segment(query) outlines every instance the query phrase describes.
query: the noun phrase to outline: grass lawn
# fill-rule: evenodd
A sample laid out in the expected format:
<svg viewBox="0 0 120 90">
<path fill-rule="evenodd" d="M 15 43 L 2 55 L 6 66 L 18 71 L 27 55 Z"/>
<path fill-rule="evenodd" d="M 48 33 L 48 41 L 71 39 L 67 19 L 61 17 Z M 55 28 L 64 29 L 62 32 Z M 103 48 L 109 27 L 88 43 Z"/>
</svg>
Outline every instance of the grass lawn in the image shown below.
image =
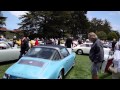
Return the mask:
<svg viewBox="0 0 120 90">
<path fill-rule="evenodd" d="M 89 59 L 88 55 L 77 55 L 76 58 L 76 64 L 74 68 L 72 69 L 71 70 L 67 75 L 65 78 L 68 79 L 91 79 L 91 71 L 90 73 L 91 69 L 91 63 Z M 102 74 L 104 73 L 99 73 L 100 80 L 101 79 L 111 79 L 111 75 L 109 74 L 104 74 L 106 73 Z"/>
<path fill-rule="evenodd" d="M 7 69 L 14 63 L 6 63 L 4 64 L 0 64 L 0 80 L 2 78 L 6 70 Z"/>
<path fill-rule="evenodd" d="M 91 63 L 89 59 L 88 55 L 77 55 L 76 58 L 76 64 L 74 68 L 72 68 L 66 76 L 65 79 L 91 79 L 91 72 L 90 71 Z M 0 65 L 0 78 L 3 78 L 1 77 L 5 74 L 4 73 L 8 67 L 9 67 L 15 62 L 10 62 L 12 63 L 7 63 Z M 111 79 L 111 75 L 107 74 L 99 73 L 100 80 L 101 79 Z"/>
</svg>

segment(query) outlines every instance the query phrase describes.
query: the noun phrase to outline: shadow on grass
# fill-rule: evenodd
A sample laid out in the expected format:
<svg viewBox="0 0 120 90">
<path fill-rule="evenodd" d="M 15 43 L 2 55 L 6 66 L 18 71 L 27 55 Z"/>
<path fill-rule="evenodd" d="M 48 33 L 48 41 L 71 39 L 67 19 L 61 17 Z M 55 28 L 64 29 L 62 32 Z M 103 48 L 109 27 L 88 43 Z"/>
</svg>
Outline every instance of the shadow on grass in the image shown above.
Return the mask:
<svg viewBox="0 0 120 90">
<path fill-rule="evenodd" d="M 109 77 L 113 74 L 108 73 L 106 74 L 105 74 L 101 76 L 100 75 L 100 79 L 111 79 L 107 77 Z"/>
<path fill-rule="evenodd" d="M 89 54 L 83 54 L 85 53 L 81 54 L 80 55 L 86 56 L 89 56 Z M 79 54 L 75 53 L 77 54 L 75 55 L 79 55 Z"/>
<path fill-rule="evenodd" d="M 64 77 L 64 79 L 69 79 L 67 77 L 74 68 L 73 66 L 67 73 Z"/>
<path fill-rule="evenodd" d="M 13 61 L 8 61 L 0 62 L 0 65 L 5 65 L 17 62 L 19 60 L 11 60 Z"/>
<path fill-rule="evenodd" d="M 82 56 L 89 56 L 89 54 L 82 54 Z"/>
</svg>

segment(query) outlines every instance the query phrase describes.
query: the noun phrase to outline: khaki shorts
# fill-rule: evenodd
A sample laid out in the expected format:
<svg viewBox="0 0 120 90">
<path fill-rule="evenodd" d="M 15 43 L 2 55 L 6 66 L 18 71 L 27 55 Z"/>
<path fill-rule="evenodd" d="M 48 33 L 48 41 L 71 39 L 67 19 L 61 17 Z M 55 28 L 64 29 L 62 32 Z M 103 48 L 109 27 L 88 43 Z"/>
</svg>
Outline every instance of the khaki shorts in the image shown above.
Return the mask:
<svg viewBox="0 0 120 90">
<path fill-rule="evenodd" d="M 102 63 L 103 62 L 100 62 L 96 64 L 92 62 L 91 71 L 92 75 L 98 75 L 98 73 L 100 70 Z"/>
</svg>

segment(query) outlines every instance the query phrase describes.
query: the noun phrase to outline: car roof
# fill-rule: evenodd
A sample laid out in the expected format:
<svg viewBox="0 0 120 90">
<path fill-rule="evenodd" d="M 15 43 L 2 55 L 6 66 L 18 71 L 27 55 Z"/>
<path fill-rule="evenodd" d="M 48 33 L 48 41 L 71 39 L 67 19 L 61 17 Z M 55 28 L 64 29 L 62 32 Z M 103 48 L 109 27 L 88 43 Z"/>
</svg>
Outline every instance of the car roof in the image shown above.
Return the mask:
<svg viewBox="0 0 120 90">
<path fill-rule="evenodd" d="M 55 45 L 48 44 L 46 45 L 34 46 L 37 47 L 45 47 L 52 48 L 56 48 L 61 50 L 61 49 L 65 48 L 65 46 Z"/>
</svg>

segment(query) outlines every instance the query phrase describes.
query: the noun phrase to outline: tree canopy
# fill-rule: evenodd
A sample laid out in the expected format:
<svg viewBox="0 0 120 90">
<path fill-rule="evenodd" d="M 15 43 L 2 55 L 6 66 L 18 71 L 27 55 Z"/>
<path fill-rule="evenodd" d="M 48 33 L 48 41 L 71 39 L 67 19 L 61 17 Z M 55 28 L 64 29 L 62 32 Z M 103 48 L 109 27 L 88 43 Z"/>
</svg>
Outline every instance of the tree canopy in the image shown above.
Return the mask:
<svg viewBox="0 0 120 90">
<path fill-rule="evenodd" d="M 100 31 L 95 34 L 97 34 L 99 39 L 104 40 L 108 39 L 107 38 L 107 34 L 103 31 Z"/>
<path fill-rule="evenodd" d="M 68 34 L 74 37 L 80 36 L 82 34 L 86 35 L 90 32 L 94 32 L 98 34 L 98 36 L 102 39 L 107 39 L 107 35 L 110 32 L 114 31 L 119 39 L 120 36 L 118 31 L 111 30 L 111 26 L 109 21 L 105 19 L 105 20 L 94 18 L 90 21 L 88 19 L 86 15 L 87 13 L 87 11 L 30 11 L 24 15 L 23 15 L 19 18 L 22 20 L 20 24 L 19 22 L 20 28 L 20 29 L 24 30 L 25 34 L 27 35 L 31 35 L 36 34 L 33 36 L 42 37 L 64 37 L 68 35 Z M 108 39 L 110 39 L 109 37 L 108 35 Z"/>
<path fill-rule="evenodd" d="M 113 31 L 111 32 L 109 32 L 108 36 L 108 40 L 113 40 L 115 38 L 117 41 L 118 39 L 118 38 L 117 34 Z"/>
<path fill-rule="evenodd" d="M 105 33 L 109 33 L 111 30 L 110 22 L 106 21 L 108 20 L 103 20 L 95 18 L 94 18 L 90 21 L 90 25 L 89 32 L 92 32 L 90 31 L 95 32 L 104 31 Z"/>
<path fill-rule="evenodd" d="M 21 29 L 26 30 L 33 34 L 35 32 L 41 33 L 41 35 L 48 37 L 54 37 L 59 36 L 59 38 L 62 34 L 64 37 L 65 33 L 68 33 L 74 36 L 76 36 L 78 34 L 82 33 L 86 33 L 89 25 L 88 20 L 86 16 L 87 11 L 29 11 L 29 12 L 25 14 L 27 15 L 23 15 L 19 18 L 22 19 L 22 22 L 19 24 Z"/>
</svg>

